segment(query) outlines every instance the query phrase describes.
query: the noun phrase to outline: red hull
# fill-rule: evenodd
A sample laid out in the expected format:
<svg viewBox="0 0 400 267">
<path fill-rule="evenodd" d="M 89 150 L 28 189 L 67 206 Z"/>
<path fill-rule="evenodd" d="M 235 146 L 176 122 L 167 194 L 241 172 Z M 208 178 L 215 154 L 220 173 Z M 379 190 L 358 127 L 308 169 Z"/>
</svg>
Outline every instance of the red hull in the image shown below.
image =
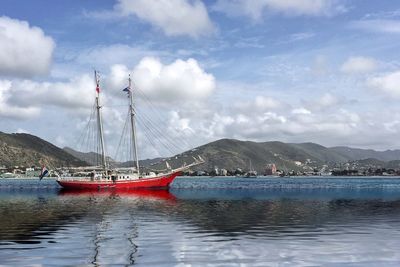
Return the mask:
<svg viewBox="0 0 400 267">
<path fill-rule="evenodd" d="M 63 188 L 73 190 L 97 190 L 106 188 L 121 189 L 157 188 L 162 189 L 167 189 L 173 181 L 179 174 L 179 172 L 175 172 L 167 175 L 150 178 L 145 178 L 134 180 L 118 180 L 114 182 L 110 181 L 93 181 L 71 180 L 56 180 Z"/>
</svg>

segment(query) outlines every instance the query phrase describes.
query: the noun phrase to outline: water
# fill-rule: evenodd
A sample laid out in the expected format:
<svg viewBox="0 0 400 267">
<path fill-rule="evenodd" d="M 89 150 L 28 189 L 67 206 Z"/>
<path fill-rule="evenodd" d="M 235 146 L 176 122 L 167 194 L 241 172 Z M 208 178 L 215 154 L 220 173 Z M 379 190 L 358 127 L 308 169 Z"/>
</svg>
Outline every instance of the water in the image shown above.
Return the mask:
<svg viewBox="0 0 400 267">
<path fill-rule="evenodd" d="M 76 193 L 61 191 L 54 180 L 0 180 L 0 266 L 102 266 L 106 265 L 171 266 L 400 266 L 400 178 L 259 178 L 255 179 L 233 178 L 177 178 L 169 192 L 145 191 L 115 193 L 108 191 L 97 193 Z"/>
</svg>

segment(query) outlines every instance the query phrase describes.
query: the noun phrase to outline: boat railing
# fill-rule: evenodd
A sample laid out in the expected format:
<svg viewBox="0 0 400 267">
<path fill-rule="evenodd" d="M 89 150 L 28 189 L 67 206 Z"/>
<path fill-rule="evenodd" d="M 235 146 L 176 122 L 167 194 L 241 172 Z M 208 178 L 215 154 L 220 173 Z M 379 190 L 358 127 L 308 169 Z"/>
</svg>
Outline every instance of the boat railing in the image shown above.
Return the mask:
<svg viewBox="0 0 400 267">
<path fill-rule="evenodd" d="M 94 178 L 86 176 L 69 176 L 67 177 L 60 177 L 56 180 L 65 181 L 108 181 L 111 179 L 105 178 Z"/>
</svg>

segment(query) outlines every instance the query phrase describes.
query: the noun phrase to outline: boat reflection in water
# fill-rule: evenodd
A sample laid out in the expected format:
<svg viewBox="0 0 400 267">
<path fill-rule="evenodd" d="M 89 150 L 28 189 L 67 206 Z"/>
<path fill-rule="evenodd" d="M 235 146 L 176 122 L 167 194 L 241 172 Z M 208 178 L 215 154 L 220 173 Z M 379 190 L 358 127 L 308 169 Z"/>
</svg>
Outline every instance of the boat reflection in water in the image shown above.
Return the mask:
<svg viewBox="0 0 400 267">
<path fill-rule="evenodd" d="M 161 214 L 165 214 L 166 210 L 176 204 L 176 197 L 166 190 L 124 190 L 76 191 L 51 189 L 45 190 L 20 190 L 13 192 L 5 192 L 3 197 L 0 191 L 0 264 L 19 266 L 48 264 L 53 265 L 83 265 L 92 264 L 96 266 L 112 264 L 122 265 L 133 264 L 137 257 L 138 246 L 136 240 L 139 234 L 138 229 L 143 217 L 148 215 L 157 217 Z M 14 251 L 24 251 L 24 257 L 16 256 Z"/>
<path fill-rule="evenodd" d="M 135 198 L 152 200 L 168 200 L 172 201 L 177 200 L 175 196 L 167 190 L 138 189 L 119 189 L 89 190 L 91 189 L 83 190 L 70 190 L 63 187 L 58 193 L 58 195 L 63 196 L 81 196 L 85 197 L 89 196 L 94 197 L 114 197 Z"/>
<path fill-rule="evenodd" d="M 88 212 L 91 219 L 95 218 L 96 222 L 93 226 L 91 236 L 93 252 L 93 257 L 91 263 L 95 265 L 112 264 L 134 264 L 137 257 L 138 246 L 136 243 L 139 233 L 135 215 L 137 209 L 154 209 L 156 212 L 160 204 L 164 207 L 165 204 L 174 204 L 177 198 L 167 190 L 147 190 L 143 189 L 137 190 L 126 190 L 122 189 L 106 190 L 79 190 L 81 191 L 61 189 L 58 194 L 62 198 L 70 201 L 79 200 L 86 200 L 95 204 L 95 215 L 91 214 L 93 211 Z"/>
</svg>

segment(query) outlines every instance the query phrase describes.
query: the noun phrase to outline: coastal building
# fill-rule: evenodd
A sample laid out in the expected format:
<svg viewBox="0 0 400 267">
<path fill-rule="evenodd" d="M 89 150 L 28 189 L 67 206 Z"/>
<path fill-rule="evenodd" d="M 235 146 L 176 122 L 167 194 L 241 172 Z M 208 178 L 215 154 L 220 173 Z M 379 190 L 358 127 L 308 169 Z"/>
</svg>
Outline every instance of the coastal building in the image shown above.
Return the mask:
<svg viewBox="0 0 400 267">
<path fill-rule="evenodd" d="M 6 170 L 9 169 L 5 166 L 0 166 L 0 173 L 4 173 L 8 171 Z"/>
<path fill-rule="evenodd" d="M 276 175 L 277 171 L 276 165 L 273 163 L 269 164 L 267 164 L 265 170 L 265 175 Z"/>
<path fill-rule="evenodd" d="M 25 172 L 25 176 L 28 177 L 38 177 L 40 175 L 41 171 L 38 167 L 38 169 L 36 169 L 33 167 L 29 168 L 26 168 Z"/>
<path fill-rule="evenodd" d="M 226 169 L 220 169 L 219 174 L 221 176 L 227 176 L 228 172 Z"/>
</svg>

